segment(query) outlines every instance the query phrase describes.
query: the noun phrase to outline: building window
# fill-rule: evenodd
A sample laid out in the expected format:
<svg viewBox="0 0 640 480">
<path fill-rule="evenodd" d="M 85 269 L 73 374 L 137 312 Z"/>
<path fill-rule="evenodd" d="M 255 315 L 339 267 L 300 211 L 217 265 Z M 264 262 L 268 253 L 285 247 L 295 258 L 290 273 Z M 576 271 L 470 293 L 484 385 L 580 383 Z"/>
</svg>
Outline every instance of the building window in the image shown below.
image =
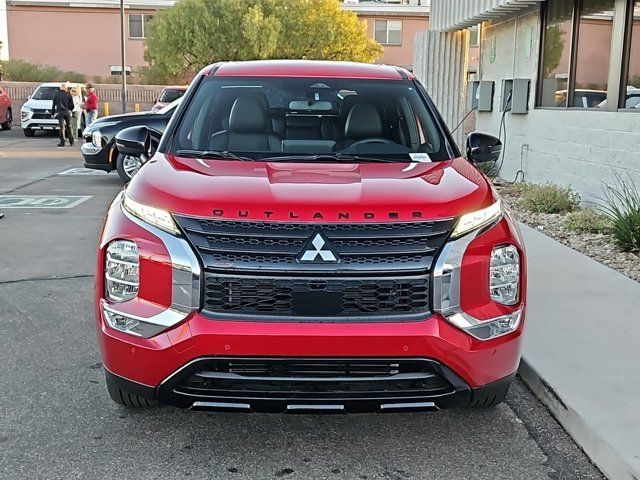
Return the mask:
<svg viewBox="0 0 640 480">
<path fill-rule="evenodd" d="M 610 57 L 613 26 L 613 11 L 615 7 L 615 0 L 581 0 L 575 63 L 575 90 L 573 106 L 586 108 L 599 107 L 602 102 L 606 100 L 607 95 Z"/>
<path fill-rule="evenodd" d="M 640 110 L 640 1 L 634 1 L 633 10 L 630 26 L 629 51 L 627 74 L 625 78 L 625 88 L 623 91 L 624 95 L 621 103 L 623 107 L 636 110 Z"/>
<path fill-rule="evenodd" d="M 374 31 L 375 29 L 374 37 L 377 42 L 383 45 L 402 45 L 402 20 L 375 20 Z"/>
<path fill-rule="evenodd" d="M 129 38 L 136 39 L 142 39 L 146 38 L 146 29 L 150 20 L 152 19 L 153 15 L 143 14 L 128 14 L 129 26 Z"/>
<path fill-rule="evenodd" d="M 566 106 L 569 72 L 573 6 L 571 2 L 565 1 L 551 0 L 548 4 L 546 15 L 546 27 L 544 31 L 544 41 L 541 65 L 541 88 L 542 92 L 539 104 L 545 107 Z"/>
<path fill-rule="evenodd" d="M 640 110 L 640 0 L 547 0 L 543 12 L 543 36 L 537 97 L 537 105 L 545 107 L 601 108 L 612 110 L 616 108 Z M 611 62 L 609 58 L 619 58 L 623 56 L 623 62 Z M 618 100 L 618 105 L 606 105 L 609 100 Z"/>
<path fill-rule="evenodd" d="M 469 30 L 470 37 L 469 44 L 470 47 L 479 47 L 479 27 L 477 24 L 476 26 L 470 27 Z"/>
</svg>

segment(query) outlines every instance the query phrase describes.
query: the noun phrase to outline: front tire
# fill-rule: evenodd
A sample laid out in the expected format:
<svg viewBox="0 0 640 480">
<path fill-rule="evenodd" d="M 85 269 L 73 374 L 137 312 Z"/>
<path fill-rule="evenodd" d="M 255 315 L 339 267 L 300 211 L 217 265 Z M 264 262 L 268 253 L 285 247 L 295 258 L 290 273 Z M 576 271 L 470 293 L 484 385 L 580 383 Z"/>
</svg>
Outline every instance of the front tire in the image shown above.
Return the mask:
<svg viewBox="0 0 640 480">
<path fill-rule="evenodd" d="M 126 183 L 128 183 L 138 171 L 144 162 L 142 158 L 118 153 L 116 161 L 116 169 L 121 179 Z"/>
<path fill-rule="evenodd" d="M 105 373 L 106 384 L 109 395 L 114 403 L 131 408 L 148 408 L 155 407 L 158 405 L 155 401 L 128 391 L 119 386 L 110 375 Z"/>
<path fill-rule="evenodd" d="M 6 116 L 6 121 L 0 124 L 0 128 L 3 130 L 11 130 L 12 126 L 12 110 L 8 108 Z"/>
</svg>

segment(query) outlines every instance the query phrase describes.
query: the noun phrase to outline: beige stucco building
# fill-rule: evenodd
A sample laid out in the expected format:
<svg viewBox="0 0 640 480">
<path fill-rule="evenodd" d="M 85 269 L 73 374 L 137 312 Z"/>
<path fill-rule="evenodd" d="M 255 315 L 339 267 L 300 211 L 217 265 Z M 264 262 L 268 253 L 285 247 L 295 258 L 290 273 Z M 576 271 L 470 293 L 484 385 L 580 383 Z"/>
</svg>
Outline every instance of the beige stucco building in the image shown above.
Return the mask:
<svg viewBox="0 0 640 480">
<path fill-rule="evenodd" d="M 476 98 L 476 129 L 506 139 L 503 160 L 498 164 L 500 175 L 507 180 L 523 180 L 536 183 L 550 182 L 574 188 L 585 201 L 599 201 L 605 184 L 614 185 L 620 179 L 640 185 L 640 6 L 640 0 L 471 0 L 464 1 L 432 0 L 429 31 L 423 33 L 416 42 L 416 58 L 425 60 L 414 70 L 433 92 L 439 92 L 440 108 L 455 104 L 447 119 L 454 125 L 464 116 Z M 466 29 L 482 21 L 478 72 L 475 78 L 481 84 L 467 83 L 459 72 L 466 68 L 467 56 L 462 49 L 448 56 L 448 63 L 443 65 L 443 57 L 427 53 L 450 50 L 466 38 Z"/>
<path fill-rule="evenodd" d="M 0 0 L 0 40 L 3 44 L 0 57 L 26 60 L 33 63 L 53 65 L 65 70 L 74 71 L 87 75 L 104 77 L 120 71 L 120 23 L 119 0 Z M 428 28 L 429 0 L 386 0 L 382 2 L 348 0 L 343 3 L 343 8 L 355 12 L 366 23 L 369 35 L 383 44 L 384 51 L 381 62 L 412 68 L 414 39 L 417 32 Z M 146 64 L 144 59 L 145 39 L 145 26 L 155 11 L 173 5 L 176 0 L 125 0 L 125 34 L 127 66 L 133 70 Z"/>
</svg>

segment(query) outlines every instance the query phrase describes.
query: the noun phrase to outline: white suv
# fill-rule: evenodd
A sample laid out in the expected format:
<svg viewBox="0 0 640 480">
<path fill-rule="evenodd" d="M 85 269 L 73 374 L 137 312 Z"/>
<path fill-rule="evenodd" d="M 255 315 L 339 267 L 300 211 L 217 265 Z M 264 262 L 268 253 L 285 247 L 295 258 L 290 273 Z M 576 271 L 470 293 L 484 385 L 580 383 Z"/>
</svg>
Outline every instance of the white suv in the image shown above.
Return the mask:
<svg viewBox="0 0 640 480">
<path fill-rule="evenodd" d="M 21 125 L 25 136 L 32 137 L 35 135 L 35 130 L 59 130 L 59 125 L 58 120 L 52 117 L 52 113 L 53 97 L 60 88 L 61 83 L 52 82 L 39 85 L 21 108 Z M 77 135 L 80 137 L 86 125 L 85 112 L 83 111 L 78 125 L 79 131 Z M 69 91 L 73 88 L 80 88 L 82 98 L 84 103 L 85 95 L 85 86 L 80 84 L 74 84 L 68 83 Z"/>
</svg>

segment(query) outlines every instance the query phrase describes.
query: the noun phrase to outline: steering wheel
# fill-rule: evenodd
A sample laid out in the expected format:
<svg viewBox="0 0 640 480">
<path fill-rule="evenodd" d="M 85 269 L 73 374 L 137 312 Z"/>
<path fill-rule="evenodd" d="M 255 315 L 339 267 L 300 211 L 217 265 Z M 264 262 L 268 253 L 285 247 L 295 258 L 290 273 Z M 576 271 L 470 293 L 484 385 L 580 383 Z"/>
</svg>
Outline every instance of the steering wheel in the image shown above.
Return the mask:
<svg viewBox="0 0 640 480">
<path fill-rule="evenodd" d="M 350 147 L 347 148 L 352 148 L 360 145 L 372 143 L 379 143 L 397 145 L 396 143 L 391 140 L 384 138 L 370 138 L 366 139 L 363 139 L 356 142 L 348 146 Z"/>
</svg>

